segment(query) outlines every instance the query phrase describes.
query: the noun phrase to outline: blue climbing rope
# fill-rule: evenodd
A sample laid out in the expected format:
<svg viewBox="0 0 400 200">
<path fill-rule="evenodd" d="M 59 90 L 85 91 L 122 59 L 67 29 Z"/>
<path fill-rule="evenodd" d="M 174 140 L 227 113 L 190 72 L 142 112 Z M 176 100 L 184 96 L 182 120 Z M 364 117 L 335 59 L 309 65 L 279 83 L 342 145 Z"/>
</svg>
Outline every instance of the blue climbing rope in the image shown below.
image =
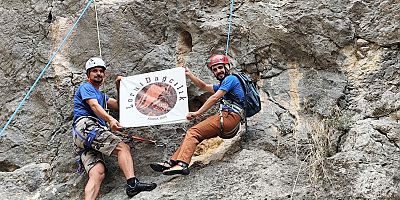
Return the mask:
<svg viewBox="0 0 400 200">
<path fill-rule="evenodd" d="M 231 0 L 230 11 L 229 21 L 228 28 L 227 39 L 226 46 L 225 55 L 228 55 L 229 44 L 230 38 L 231 26 L 232 22 L 233 8 L 234 4 L 234 0 Z"/>
<path fill-rule="evenodd" d="M 3 133 L 8 126 L 14 118 L 19 110 L 22 106 L 31 93 L 34 89 L 39 81 L 43 76 L 51 63 L 60 50 L 62 49 L 70 35 L 71 35 L 73 30 L 76 26 L 93 1 L 94 0 L 89 0 L 89 1 L 84 9 L 71 28 L 63 40 L 58 48 L 54 53 L 46 65 L 43 69 L 38 77 L 34 83 L 24 97 L 10 118 L 2 129 L 0 133 L 0 138 L 3 134 Z"/>
</svg>

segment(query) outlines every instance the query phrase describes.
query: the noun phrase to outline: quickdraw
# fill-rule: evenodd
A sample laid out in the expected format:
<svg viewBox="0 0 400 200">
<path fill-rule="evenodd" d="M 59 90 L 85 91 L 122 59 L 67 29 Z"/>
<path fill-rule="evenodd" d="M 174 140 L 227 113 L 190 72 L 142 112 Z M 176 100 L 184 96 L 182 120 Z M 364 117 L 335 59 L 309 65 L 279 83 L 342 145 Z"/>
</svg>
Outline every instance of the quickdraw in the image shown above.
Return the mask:
<svg viewBox="0 0 400 200">
<path fill-rule="evenodd" d="M 154 145 L 158 147 L 165 147 L 166 145 L 165 143 L 161 143 L 156 141 L 157 140 L 153 140 L 146 138 L 145 138 L 135 135 L 128 133 L 126 134 L 124 134 L 124 136 L 128 136 L 128 138 L 132 139 L 138 142 L 141 142 L 146 144 L 150 144 Z"/>
</svg>

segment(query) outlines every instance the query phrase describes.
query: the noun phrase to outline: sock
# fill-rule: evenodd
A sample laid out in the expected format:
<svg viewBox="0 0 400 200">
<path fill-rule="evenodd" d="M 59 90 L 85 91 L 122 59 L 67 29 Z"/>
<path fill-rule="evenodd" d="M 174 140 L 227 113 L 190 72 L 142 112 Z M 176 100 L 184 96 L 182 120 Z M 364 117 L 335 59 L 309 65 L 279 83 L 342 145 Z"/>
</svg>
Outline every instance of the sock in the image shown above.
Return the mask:
<svg viewBox="0 0 400 200">
<path fill-rule="evenodd" d="M 171 166 L 175 166 L 178 162 L 179 161 L 171 160 L 170 161 Z"/>
<path fill-rule="evenodd" d="M 138 180 L 136 177 L 131 177 L 133 178 L 129 178 L 127 181 L 127 184 L 131 186 L 135 186 L 135 185 Z"/>
</svg>

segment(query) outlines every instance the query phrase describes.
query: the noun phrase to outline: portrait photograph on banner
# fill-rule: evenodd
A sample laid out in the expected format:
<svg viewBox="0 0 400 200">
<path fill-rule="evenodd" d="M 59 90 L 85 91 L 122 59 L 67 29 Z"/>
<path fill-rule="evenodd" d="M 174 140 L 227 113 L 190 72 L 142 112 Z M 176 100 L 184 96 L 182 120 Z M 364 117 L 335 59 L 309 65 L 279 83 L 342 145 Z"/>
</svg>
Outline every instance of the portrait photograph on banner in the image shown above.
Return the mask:
<svg viewBox="0 0 400 200">
<path fill-rule="evenodd" d="M 135 75 L 122 78 L 120 85 L 120 91 L 119 98 L 120 108 L 119 112 L 120 116 L 120 122 L 123 127 L 136 127 L 187 122 L 186 115 L 189 113 L 185 69 L 181 67 L 176 68 Z"/>
</svg>

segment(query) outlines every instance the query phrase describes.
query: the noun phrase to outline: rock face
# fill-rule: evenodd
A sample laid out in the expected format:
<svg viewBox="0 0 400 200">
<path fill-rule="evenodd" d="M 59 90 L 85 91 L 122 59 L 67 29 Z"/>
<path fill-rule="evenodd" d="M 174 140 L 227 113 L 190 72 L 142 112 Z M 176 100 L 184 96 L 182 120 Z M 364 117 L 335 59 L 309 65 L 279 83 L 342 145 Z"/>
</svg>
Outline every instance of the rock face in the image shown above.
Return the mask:
<svg viewBox="0 0 400 200">
<path fill-rule="evenodd" d="M 248 120 L 248 130 L 233 141 L 216 140 L 201 145 L 202 149 L 199 154 L 213 154 L 210 160 L 195 159 L 189 176 L 173 178 L 151 172 L 147 164 L 168 158 L 180 143 L 184 130 L 196 122 L 131 129 L 139 135 L 154 139 L 166 145 L 159 147 L 132 142 L 137 175 L 141 180 L 154 181 L 160 186 L 152 192 L 139 194 L 135 198 L 144 199 L 400 199 L 400 123 L 400 28 L 400 2 L 396 0 L 369 1 L 289 0 L 239 0 L 234 3 L 231 38 L 228 53 L 236 67 L 251 74 L 260 87 L 263 101 L 263 111 Z M 77 25 L 13 120 L 0 137 L 0 196 L 5 199 L 81 199 L 87 178 L 76 174 L 71 135 L 72 113 L 72 98 L 75 90 L 85 79 L 84 64 L 89 57 L 99 55 L 95 11 L 92 3 Z M 108 77 L 102 90 L 111 96 L 116 96 L 113 81 L 117 75 L 127 76 L 180 66 L 189 66 L 195 74 L 209 82 L 216 82 L 205 68 L 206 59 L 213 53 L 224 53 L 228 31 L 229 1 L 188 1 L 182 0 L 168 1 L 96 0 L 102 56 L 109 66 Z M 57 49 L 87 3 L 75 0 L 53 1 L 19 1 L 1 0 L 0 5 L 0 95 L 0 118 L 2 128 Z M 115 157 L 105 159 L 108 165 L 107 177 L 102 186 L 100 199 L 126 199 L 123 177 L 117 166 Z M 191 110 L 197 109 L 208 96 L 189 83 L 188 91 L 191 98 Z M 228 143 L 227 148 L 214 148 Z"/>
</svg>

